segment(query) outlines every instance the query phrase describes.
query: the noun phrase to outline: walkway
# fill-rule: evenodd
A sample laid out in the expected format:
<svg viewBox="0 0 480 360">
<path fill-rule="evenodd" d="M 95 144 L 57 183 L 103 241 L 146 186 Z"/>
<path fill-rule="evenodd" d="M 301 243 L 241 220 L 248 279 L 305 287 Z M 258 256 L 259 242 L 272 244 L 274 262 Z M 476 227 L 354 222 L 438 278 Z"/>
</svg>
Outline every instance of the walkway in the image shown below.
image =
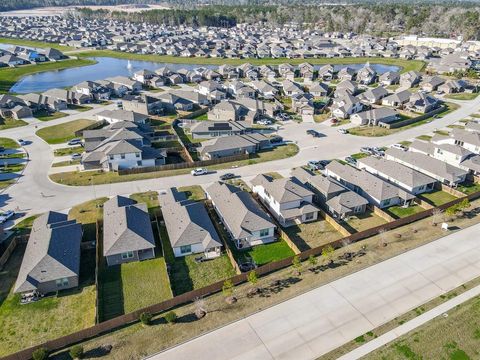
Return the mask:
<svg viewBox="0 0 480 360">
<path fill-rule="evenodd" d="M 155 360 L 174 359 L 218 360 L 223 359 L 315 359 L 369 331 L 475 278 L 480 276 L 480 251 L 477 234 L 480 229 L 480 224 L 449 235 L 438 240 L 313 290 L 289 300 L 151 357 Z"/>
<path fill-rule="evenodd" d="M 360 358 L 400 337 L 434 319 L 435 318 L 444 314 L 455 307 L 479 295 L 480 295 L 480 285 L 479 285 L 434 308 L 386 333 L 372 340 L 338 359 L 339 360 L 355 360 Z"/>
</svg>

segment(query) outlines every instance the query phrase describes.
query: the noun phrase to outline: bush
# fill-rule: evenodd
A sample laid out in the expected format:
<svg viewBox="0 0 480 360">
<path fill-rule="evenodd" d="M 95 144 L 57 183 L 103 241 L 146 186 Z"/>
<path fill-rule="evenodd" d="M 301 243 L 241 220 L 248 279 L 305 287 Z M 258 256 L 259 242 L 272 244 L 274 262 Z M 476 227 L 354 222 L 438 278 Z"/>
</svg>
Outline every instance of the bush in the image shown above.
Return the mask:
<svg viewBox="0 0 480 360">
<path fill-rule="evenodd" d="M 72 347 L 69 352 L 70 356 L 74 359 L 80 359 L 82 358 L 84 354 L 84 350 L 82 346 L 80 345 L 76 345 Z"/>
<path fill-rule="evenodd" d="M 166 323 L 175 323 L 177 319 L 177 314 L 173 311 L 171 311 L 164 315 L 164 319 L 168 322 Z"/>
<path fill-rule="evenodd" d="M 33 360 L 44 360 L 48 358 L 48 350 L 45 348 L 37 348 L 32 354 L 32 356 Z"/>
<path fill-rule="evenodd" d="M 147 312 L 142 312 L 140 315 L 140 320 L 142 324 L 146 325 L 150 325 L 151 323 L 152 318 L 152 314 L 151 314 Z"/>
</svg>

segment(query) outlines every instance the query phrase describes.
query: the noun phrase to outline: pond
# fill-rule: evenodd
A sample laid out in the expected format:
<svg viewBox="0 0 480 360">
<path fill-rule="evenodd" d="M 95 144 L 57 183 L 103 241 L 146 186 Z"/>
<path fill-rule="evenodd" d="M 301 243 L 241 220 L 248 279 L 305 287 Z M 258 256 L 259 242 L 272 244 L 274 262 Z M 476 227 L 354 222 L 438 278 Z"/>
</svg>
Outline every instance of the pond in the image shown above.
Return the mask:
<svg viewBox="0 0 480 360">
<path fill-rule="evenodd" d="M 91 58 L 98 63 L 89 66 L 42 72 L 26 76 L 16 83 L 10 90 L 12 93 L 19 93 L 42 92 L 52 88 L 64 88 L 72 86 L 86 80 L 99 80 L 116 76 L 131 76 L 136 72 L 143 69 L 153 70 L 166 66 L 172 70 L 187 69 L 193 69 L 203 67 L 215 69 L 217 65 L 185 64 L 161 63 L 157 62 L 120 59 L 104 57 Z M 378 64 L 372 64 L 372 68 L 380 74 L 389 71 L 398 71 L 400 67 Z M 365 64 L 353 64 L 348 66 L 358 70 Z M 335 65 L 335 70 L 339 70 L 348 65 Z"/>
</svg>

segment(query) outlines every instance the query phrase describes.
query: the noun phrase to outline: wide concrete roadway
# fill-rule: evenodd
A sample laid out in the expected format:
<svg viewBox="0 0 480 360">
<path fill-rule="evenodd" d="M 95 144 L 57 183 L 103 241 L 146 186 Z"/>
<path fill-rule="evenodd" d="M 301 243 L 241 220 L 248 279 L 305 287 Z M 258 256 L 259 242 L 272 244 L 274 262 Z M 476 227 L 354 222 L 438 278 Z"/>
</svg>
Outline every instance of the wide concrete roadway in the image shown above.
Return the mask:
<svg viewBox="0 0 480 360">
<path fill-rule="evenodd" d="M 287 359 L 298 360 L 315 359 L 369 331 L 475 278 L 480 276 L 480 247 L 478 241 L 479 224 L 444 237 L 440 239 L 315 289 L 192 340 L 150 357 L 151 360 L 189 359 L 204 360 L 218 360 Z"/>
<path fill-rule="evenodd" d="M 32 214 L 52 210 L 61 210 L 66 209 L 76 204 L 102 196 L 111 196 L 119 194 L 127 194 L 149 190 L 162 190 L 172 186 L 184 186 L 196 184 L 205 185 L 218 179 L 219 175 L 229 171 L 248 179 L 260 173 L 274 171 L 285 172 L 294 167 L 303 165 L 310 159 L 329 159 L 343 157 L 359 151 L 360 147 L 366 145 L 384 146 L 420 135 L 448 125 L 466 117 L 480 108 L 480 97 L 472 101 L 455 101 L 461 105 L 459 109 L 443 117 L 426 124 L 393 134 L 389 136 L 372 138 L 338 134 L 337 129 L 323 124 L 309 123 L 293 123 L 287 124 L 280 128 L 278 133 L 286 139 L 293 141 L 299 146 L 300 150 L 296 156 L 285 159 L 220 171 L 216 173 L 199 177 L 188 175 L 120 183 L 90 186 L 73 187 L 61 185 L 50 181 L 48 174 L 53 158 L 53 152 L 51 147 L 41 139 L 35 135 L 35 131 L 43 127 L 59 124 L 80 118 L 93 118 L 97 112 L 115 106 L 97 107 L 92 110 L 47 122 L 33 122 L 26 126 L 7 130 L 0 131 L 0 137 L 21 138 L 32 142 L 24 148 L 29 152 L 30 160 L 22 176 L 17 183 L 6 190 L 1 195 L 0 208 L 7 209 L 19 209 L 23 212 Z M 313 138 L 305 133 L 307 129 L 315 129 L 324 134 L 322 138 Z"/>
</svg>

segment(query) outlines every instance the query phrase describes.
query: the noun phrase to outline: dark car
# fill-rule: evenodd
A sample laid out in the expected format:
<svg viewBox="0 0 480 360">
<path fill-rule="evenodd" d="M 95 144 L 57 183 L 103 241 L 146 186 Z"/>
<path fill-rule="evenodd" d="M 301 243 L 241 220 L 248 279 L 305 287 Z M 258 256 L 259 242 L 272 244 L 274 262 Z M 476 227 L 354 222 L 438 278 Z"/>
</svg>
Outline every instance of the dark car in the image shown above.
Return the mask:
<svg viewBox="0 0 480 360">
<path fill-rule="evenodd" d="M 352 165 L 356 165 L 357 164 L 357 160 L 354 158 L 350 156 L 349 156 L 345 158 L 345 161 L 350 164 Z"/>
<path fill-rule="evenodd" d="M 233 179 L 235 176 L 235 174 L 231 173 L 227 173 L 225 174 L 220 176 L 220 180 L 224 181 L 226 180 Z"/>
<path fill-rule="evenodd" d="M 332 161 L 330 160 L 321 160 L 317 162 L 322 166 L 325 167 Z"/>
<path fill-rule="evenodd" d="M 322 134 L 315 130 L 311 129 L 310 129 L 306 131 L 307 134 L 312 136 L 315 137 L 320 137 Z"/>
</svg>

